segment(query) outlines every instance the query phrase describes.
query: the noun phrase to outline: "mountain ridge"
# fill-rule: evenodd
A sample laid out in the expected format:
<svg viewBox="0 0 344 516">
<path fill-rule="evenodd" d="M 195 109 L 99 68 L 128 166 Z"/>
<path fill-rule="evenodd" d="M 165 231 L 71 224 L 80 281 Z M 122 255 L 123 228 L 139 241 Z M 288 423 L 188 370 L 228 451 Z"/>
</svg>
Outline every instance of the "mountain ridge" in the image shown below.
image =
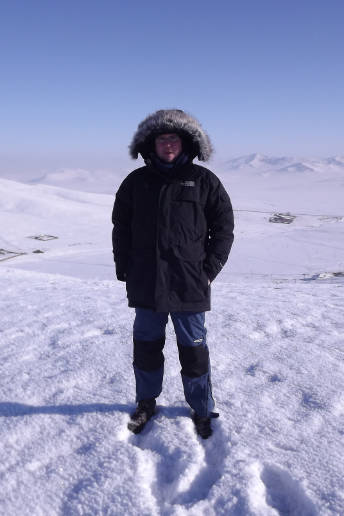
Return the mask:
<svg viewBox="0 0 344 516">
<path fill-rule="evenodd" d="M 244 155 L 224 161 L 222 165 L 225 171 L 246 171 L 269 172 L 285 172 L 289 173 L 312 172 L 323 172 L 327 171 L 338 172 L 344 172 L 344 156 L 339 155 L 322 158 L 304 158 L 288 156 L 275 156 L 258 153 L 251 153 L 253 154 Z"/>
</svg>

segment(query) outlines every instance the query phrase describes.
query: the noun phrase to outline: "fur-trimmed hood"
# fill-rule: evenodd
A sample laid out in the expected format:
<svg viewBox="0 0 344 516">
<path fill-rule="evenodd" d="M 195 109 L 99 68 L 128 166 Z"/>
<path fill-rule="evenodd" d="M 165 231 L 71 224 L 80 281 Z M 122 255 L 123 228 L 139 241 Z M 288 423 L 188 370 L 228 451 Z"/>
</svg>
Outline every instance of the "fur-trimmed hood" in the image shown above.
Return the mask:
<svg viewBox="0 0 344 516">
<path fill-rule="evenodd" d="M 159 110 L 154 113 L 149 115 L 140 123 L 131 143 L 129 147 L 131 158 L 136 159 L 140 153 L 144 159 L 146 158 L 152 148 L 152 143 L 156 135 L 164 133 L 169 133 L 174 132 L 185 138 L 190 146 L 191 145 L 193 157 L 197 156 L 200 161 L 208 161 L 212 152 L 212 146 L 209 137 L 205 132 L 200 124 L 195 118 L 181 110 L 177 109 L 169 109 L 167 110 Z"/>
</svg>

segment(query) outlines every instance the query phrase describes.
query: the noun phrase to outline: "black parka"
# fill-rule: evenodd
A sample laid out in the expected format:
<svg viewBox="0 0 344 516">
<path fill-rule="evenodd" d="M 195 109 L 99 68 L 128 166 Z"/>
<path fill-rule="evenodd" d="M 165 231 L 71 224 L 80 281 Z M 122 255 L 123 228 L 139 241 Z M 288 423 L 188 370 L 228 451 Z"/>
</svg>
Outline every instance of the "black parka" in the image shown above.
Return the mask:
<svg viewBox="0 0 344 516">
<path fill-rule="evenodd" d="M 114 226 L 113 231 L 113 249 L 117 278 L 126 282 L 129 307 L 141 307 L 163 312 L 180 311 L 203 311 L 210 310 L 210 288 L 208 280 L 213 281 L 227 260 L 233 241 L 233 212 L 229 197 L 217 176 L 204 167 L 191 163 L 176 171 L 172 175 L 157 170 L 151 166 L 145 166 L 133 171 L 122 183 L 116 195 L 112 218 Z"/>
</svg>

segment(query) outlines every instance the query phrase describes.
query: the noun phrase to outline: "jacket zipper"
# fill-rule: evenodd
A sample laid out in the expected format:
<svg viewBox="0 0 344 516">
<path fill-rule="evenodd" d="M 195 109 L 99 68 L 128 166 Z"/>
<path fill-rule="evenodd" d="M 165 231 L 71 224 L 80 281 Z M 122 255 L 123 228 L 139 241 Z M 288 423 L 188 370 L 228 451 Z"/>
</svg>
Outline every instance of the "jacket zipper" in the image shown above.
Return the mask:
<svg viewBox="0 0 344 516">
<path fill-rule="evenodd" d="M 155 296 L 154 294 L 155 302 L 156 307 L 157 305 L 157 297 L 158 277 L 158 272 L 159 250 L 159 242 L 160 226 L 159 222 L 160 216 L 160 209 L 162 202 L 162 198 L 165 191 L 168 185 L 164 184 L 163 184 L 159 193 L 158 208 L 157 226 L 156 231 L 156 266 L 155 287 Z"/>
</svg>

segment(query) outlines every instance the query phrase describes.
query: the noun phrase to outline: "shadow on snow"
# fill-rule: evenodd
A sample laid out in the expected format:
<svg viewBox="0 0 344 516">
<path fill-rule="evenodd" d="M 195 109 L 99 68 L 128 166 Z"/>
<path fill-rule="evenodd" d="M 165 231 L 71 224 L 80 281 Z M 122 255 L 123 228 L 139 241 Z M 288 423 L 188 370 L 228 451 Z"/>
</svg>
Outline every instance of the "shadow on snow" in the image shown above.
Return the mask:
<svg viewBox="0 0 344 516">
<path fill-rule="evenodd" d="M 12 402 L 2 402 L 0 405 L 0 417 L 15 417 L 27 415 L 47 414 L 68 415 L 79 415 L 87 413 L 98 413 L 121 412 L 130 412 L 131 406 L 127 404 L 108 404 L 102 403 L 80 404 L 76 404 L 74 405 L 68 404 L 45 406 L 35 406 Z"/>
<path fill-rule="evenodd" d="M 131 403 L 127 404 L 108 404 L 102 403 L 80 404 L 69 404 L 38 406 L 30 405 L 14 402 L 0 402 L 0 417 L 16 417 L 30 415 L 30 416 L 40 414 L 73 415 L 80 415 L 90 413 L 104 413 L 121 412 L 130 414 L 135 409 L 135 404 Z M 186 416 L 190 414 L 190 410 L 186 407 L 180 406 L 173 406 L 167 407 L 161 406 L 157 406 L 157 415 L 161 414 L 165 417 L 174 419 L 179 416 Z"/>
</svg>

